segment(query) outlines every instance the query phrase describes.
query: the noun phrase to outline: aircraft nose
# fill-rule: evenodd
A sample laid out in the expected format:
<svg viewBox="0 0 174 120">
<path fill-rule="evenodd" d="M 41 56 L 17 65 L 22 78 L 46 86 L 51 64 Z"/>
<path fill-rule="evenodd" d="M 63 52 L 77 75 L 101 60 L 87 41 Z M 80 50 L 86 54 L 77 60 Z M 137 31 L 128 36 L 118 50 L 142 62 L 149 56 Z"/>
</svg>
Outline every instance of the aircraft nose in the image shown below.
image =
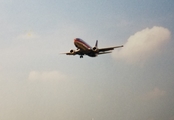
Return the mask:
<svg viewBox="0 0 174 120">
<path fill-rule="evenodd" d="M 78 38 L 76 38 L 75 37 L 74 42 L 78 41 Z"/>
<path fill-rule="evenodd" d="M 75 37 L 74 42 L 76 42 L 76 38 Z"/>
</svg>

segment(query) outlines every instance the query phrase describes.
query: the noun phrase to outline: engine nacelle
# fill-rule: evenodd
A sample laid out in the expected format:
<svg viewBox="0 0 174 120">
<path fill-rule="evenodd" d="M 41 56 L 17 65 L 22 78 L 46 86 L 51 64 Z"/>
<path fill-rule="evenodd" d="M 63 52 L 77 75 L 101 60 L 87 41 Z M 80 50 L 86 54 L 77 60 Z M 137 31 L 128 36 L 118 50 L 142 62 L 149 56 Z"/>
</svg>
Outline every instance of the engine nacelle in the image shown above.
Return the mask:
<svg viewBox="0 0 174 120">
<path fill-rule="evenodd" d="M 93 47 L 92 50 L 96 52 L 98 52 L 98 48 L 97 47 Z"/>
<path fill-rule="evenodd" d="M 75 55 L 75 53 L 76 51 L 72 49 L 71 51 L 70 49 L 70 53 L 73 55 Z"/>
</svg>

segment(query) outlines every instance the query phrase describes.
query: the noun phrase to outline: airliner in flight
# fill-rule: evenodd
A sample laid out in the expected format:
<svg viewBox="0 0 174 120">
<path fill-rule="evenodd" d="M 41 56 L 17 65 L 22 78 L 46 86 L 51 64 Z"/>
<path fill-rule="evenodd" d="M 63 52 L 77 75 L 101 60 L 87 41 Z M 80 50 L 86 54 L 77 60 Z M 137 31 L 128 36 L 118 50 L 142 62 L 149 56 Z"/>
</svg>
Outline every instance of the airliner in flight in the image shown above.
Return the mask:
<svg viewBox="0 0 174 120">
<path fill-rule="evenodd" d="M 87 55 L 91 57 L 96 57 L 97 55 L 111 53 L 113 49 L 114 50 L 116 48 L 124 47 L 122 46 L 124 45 L 111 47 L 102 48 L 98 48 L 98 39 L 96 42 L 94 47 L 89 46 L 88 44 L 81 39 L 79 38 L 75 38 L 74 40 L 74 44 L 77 48 L 77 50 L 69 50 L 71 51 L 63 54 L 70 55 L 80 55 L 80 58 L 83 58 L 83 55 Z"/>
</svg>

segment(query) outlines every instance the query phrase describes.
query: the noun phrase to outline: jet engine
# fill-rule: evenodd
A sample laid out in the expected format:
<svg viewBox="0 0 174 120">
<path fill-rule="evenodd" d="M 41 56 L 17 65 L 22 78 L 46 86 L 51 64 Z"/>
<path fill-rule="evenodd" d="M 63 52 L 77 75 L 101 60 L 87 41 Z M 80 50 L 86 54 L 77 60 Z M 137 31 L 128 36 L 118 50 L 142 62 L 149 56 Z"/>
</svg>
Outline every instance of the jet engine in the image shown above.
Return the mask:
<svg viewBox="0 0 174 120">
<path fill-rule="evenodd" d="M 93 47 L 92 49 L 94 52 L 98 52 L 98 48 L 97 47 Z"/>
<path fill-rule="evenodd" d="M 75 53 L 76 51 L 72 49 L 71 51 L 70 49 L 70 53 L 73 55 L 75 55 Z"/>
</svg>

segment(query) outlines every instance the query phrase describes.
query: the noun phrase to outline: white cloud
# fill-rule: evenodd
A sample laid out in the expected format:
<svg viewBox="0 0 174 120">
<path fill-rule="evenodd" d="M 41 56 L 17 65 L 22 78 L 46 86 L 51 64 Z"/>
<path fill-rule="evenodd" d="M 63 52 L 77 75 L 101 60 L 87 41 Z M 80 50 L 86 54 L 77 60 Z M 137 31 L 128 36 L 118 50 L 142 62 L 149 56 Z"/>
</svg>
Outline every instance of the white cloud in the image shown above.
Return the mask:
<svg viewBox="0 0 174 120">
<path fill-rule="evenodd" d="M 156 86 L 153 90 L 148 92 L 141 97 L 142 99 L 146 101 L 155 99 L 163 97 L 165 94 L 166 96 L 166 91 L 162 90 L 161 90 L 157 87 Z"/>
<path fill-rule="evenodd" d="M 125 44 L 124 43 L 124 47 L 117 51 L 116 51 L 112 54 L 114 58 L 118 59 L 122 59 L 130 63 L 134 63 L 138 62 L 143 63 L 152 56 L 160 52 L 162 46 L 169 41 L 170 37 L 170 32 L 168 29 L 161 27 L 154 26 L 154 27 L 150 29 L 148 28 L 142 30 L 129 37 L 129 38 Z"/>
<path fill-rule="evenodd" d="M 64 80 L 65 79 L 65 75 L 64 75 L 58 71 L 42 71 L 44 72 L 36 71 L 31 71 L 29 74 L 29 75 L 28 79 L 32 81 L 37 81 L 35 80 L 43 81 L 47 81 L 60 80 Z"/>
</svg>

